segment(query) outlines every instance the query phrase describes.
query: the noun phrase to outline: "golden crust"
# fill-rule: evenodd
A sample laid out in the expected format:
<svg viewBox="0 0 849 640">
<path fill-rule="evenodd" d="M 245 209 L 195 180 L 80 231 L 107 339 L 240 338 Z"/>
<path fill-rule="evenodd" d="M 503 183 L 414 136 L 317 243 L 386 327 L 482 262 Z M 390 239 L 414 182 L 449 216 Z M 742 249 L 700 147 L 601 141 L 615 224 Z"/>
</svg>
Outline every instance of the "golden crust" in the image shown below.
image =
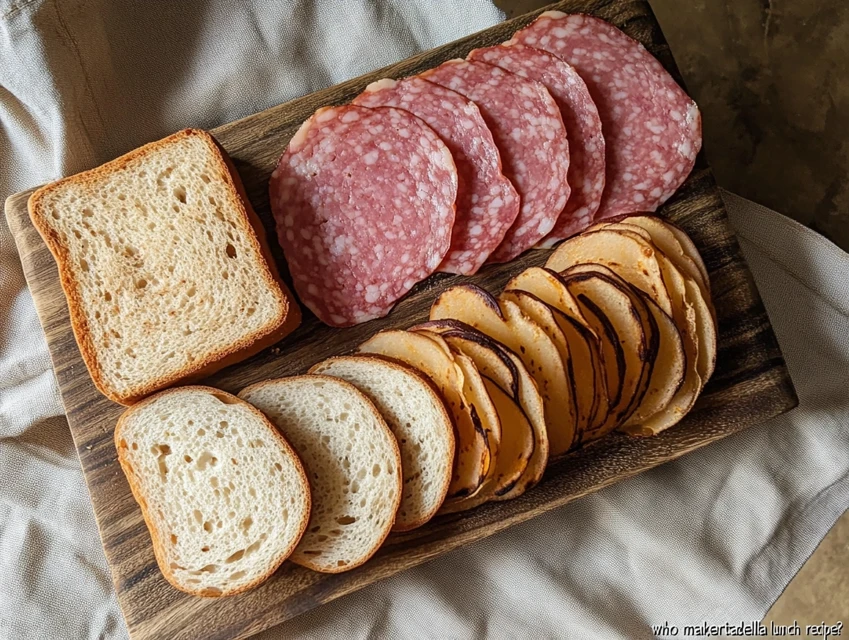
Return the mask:
<svg viewBox="0 0 849 640">
<path fill-rule="evenodd" d="M 144 520 L 151 537 L 156 561 L 167 582 L 180 591 L 197 596 L 214 597 L 235 595 L 256 587 L 270 577 L 291 554 L 297 546 L 305 531 L 310 518 L 312 506 L 310 486 L 301 460 L 297 453 L 275 426 L 262 412 L 238 397 L 213 387 L 195 385 L 172 389 L 168 389 L 148 397 L 128 408 L 119 418 L 114 431 L 114 440 L 120 465 L 127 479 L 132 493 L 141 509 Z M 166 560 L 165 546 L 148 512 L 148 506 L 138 480 L 125 452 L 127 448 L 121 436 L 123 426 L 127 418 L 150 403 L 166 395 L 182 393 L 187 391 L 199 391 L 226 396 L 232 403 L 246 406 L 273 434 L 287 454 L 293 459 L 305 489 L 306 517 L 302 520 L 298 533 L 290 545 L 270 567 L 268 571 L 251 582 L 229 591 L 214 592 L 204 589 L 194 590 L 178 582 Z"/>
<path fill-rule="evenodd" d="M 95 385 L 106 397 L 120 404 L 131 405 L 150 394 L 169 386 L 190 382 L 209 375 L 225 367 L 245 359 L 272 345 L 293 331 L 301 323 L 300 309 L 278 273 L 268 245 L 263 227 L 252 207 L 236 170 L 224 151 L 209 133 L 196 129 L 185 129 L 163 139 L 143 146 L 97 168 L 65 178 L 40 188 L 28 200 L 28 210 L 33 224 L 44 240 L 56 262 L 61 284 L 67 299 L 72 329 L 84 361 Z M 132 393 L 120 394 L 108 384 L 98 361 L 98 354 L 89 329 L 88 319 L 82 312 L 81 295 L 70 264 L 68 247 L 51 226 L 45 223 L 43 201 L 47 194 L 64 185 L 71 183 L 86 185 L 94 184 L 104 176 L 119 170 L 152 152 L 179 140 L 193 136 L 201 139 L 212 149 L 218 161 L 221 179 L 226 182 L 235 202 L 239 204 L 244 221 L 247 239 L 265 259 L 257 274 L 258 279 L 263 280 L 276 295 L 280 303 L 281 313 L 264 330 L 243 338 L 218 352 L 208 353 L 180 371 L 138 385 Z"/>
<path fill-rule="evenodd" d="M 304 375 L 267 380 L 253 384 L 240 391 L 239 396 L 268 385 L 284 382 L 303 380 L 323 379 L 347 387 L 362 398 L 393 445 L 393 450 L 395 455 L 397 482 L 399 488 L 392 513 L 397 513 L 401 500 L 403 488 L 402 462 L 398 445 L 394 435 L 376 407 L 367 396 L 361 392 L 352 384 L 340 379 L 320 374 L 306 374 Z M 324 567 L 305 560 L 290 558 L 291 562 L 320 573 L 328 573 L 332 574 L 345 572 L 358 567 L 366 562 L 376 553 L 391 531 L 393 524 L 393 519 L 387 519 L 387 523 L 372 548 L 362 555 L 356 562 L 350 563 L 342 567 Z"/>
</svg>

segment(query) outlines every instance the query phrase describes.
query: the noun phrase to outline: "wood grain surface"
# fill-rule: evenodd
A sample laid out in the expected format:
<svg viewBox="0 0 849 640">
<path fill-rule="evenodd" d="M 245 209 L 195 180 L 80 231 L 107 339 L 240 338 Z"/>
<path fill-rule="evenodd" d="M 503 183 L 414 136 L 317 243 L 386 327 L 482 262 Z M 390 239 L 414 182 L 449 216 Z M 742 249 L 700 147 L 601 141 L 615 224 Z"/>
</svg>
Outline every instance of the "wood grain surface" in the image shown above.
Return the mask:
<svg viewBox="0 0 849 640">
<path fill-rule="evenodd" d="M 332 576 L 315 573 L 287 562 L 266 583 L 251 592 L 228 598 L 211 599 L 188 596 L 167 585 L 156 565 L 148 532 L 117 461 L 111 434 L 122 409 L 97 392 L 82 361 L 70 327 L 68 311 L 52 257 L 28 218 L 26 203 L 30 191 L 8 198 L 6 212 L 47 339 L 69 422 L 90 493 L 121 608 L 133 639 L 243 638 L 383 578 L 545 512 L 786 411 L 798 403 L 770 323 L 729 225 L 711 172 L 701 155 L 691 176 L 660 212 L 683 227 L 698 245 L 709 269 L 719 324 L 719 346 L 716 372 L 692 413 L 676 427 L 655 438 L 636 439 L 614 434 L 550 467 L 541 484 L 517 500 L 485 505 L 469 513 L 439 517 L 421 529 L 392 536 L 374 558 L 357 570 Z M 273 225 L 268 206 L 267 182 L 274 163 L 299 125 L 318 107 L 346 103 L 376 78 L 412 75 L 452 58 L 463 57 L 473 48 L 501 43 L 535 18 L 537 11 L 364 76 L 221 127 L 212 132 L 233 158 L 252 202 L 273 239 Z M 497 293 L 509 278 L 529 266 L 543 264 L 549 251 L 534 251 L 507 265 L 488 266 L 472 278 L 439 274 L 418 285 L 388 317 L 344 330 L 320 325 L 308 312 L 301 327 L 278 345 L 204 381 L 232 392 L 267 378 L 301 373 L 324 357 L 347 352 L 381 328 L 402 328 L 425 319 L 435 294 L 451 284 L 471 281 Z M 589 13 L 608 20 L 645 45 L 680 82 L 676 67 L 648 3 L 641 0 L 568 0 L 551 6 L 564 11 Z M 279 266 L 286 266 L 274 243 Z"/>
</svg>

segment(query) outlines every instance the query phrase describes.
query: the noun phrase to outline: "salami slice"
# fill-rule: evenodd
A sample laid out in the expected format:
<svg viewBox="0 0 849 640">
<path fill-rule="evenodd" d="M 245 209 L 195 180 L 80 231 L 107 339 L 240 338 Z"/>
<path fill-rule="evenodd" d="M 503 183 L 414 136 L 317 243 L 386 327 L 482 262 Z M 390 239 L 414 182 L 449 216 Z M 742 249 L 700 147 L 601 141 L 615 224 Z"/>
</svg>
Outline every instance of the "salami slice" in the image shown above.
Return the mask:
<svg viewBox="0 0 849 640">
<path fill-rule="evenodd" d="M 548 247 L 590 226 L 600 203 L 605 180 L 605 145 L 600 118 L 595 104 L 584 82 L 573 67 L 553 54 L 521 44 L 509 46 L 496 46 L 473 50 L 466 59 L 489 63 L 526 78 L 537 81 L 545 85 L 558 105 L 568 135 L 570 159 L 568 178 L 571 193 L 564 209 L 551 232 L 541 241 L 540 246 Z"/>
<path fill-rule="evenodd" d="M 437 133 L 451 152 L 458 171 L 458 186 L 455 219 L 450 249 L 439 268 L 440 271 L 465 275 L 474 274 L 498 245 L 518 215 L 520 203 L 518 194 L 502 172 L 500 155 L 490 132 L 475 104 L 456 92 L 416 77 L 411 77 L 399 81 L 385 79 L 369 85 L 363 93 L 354 100 L 354 104 L 369 107 L 387 106 L 401 108 L 419 117 Z"/>
<path fill-rule="evenodd" d="M 372 109 L 350 105 L 320 109 L 300 127 L 279 161 L 270 181 L 270 199 L 278 234 L 297 292 L 302 302 L 322 321 L 331 326 L 348 326 L 386 315 L 397 301 L 418 282 L 435 271 L 449 249 L 458 177 L 448 148 L 426 124 L 408 112 L 392 108 Z"/>
<path fill-rule="evenodd" d="M 520 212 L 501 243 L 489 257 L 488 262 L 507 262 L 533 246 L 550 232 L 567 202 L 570 191 L 567 180 L 569 153 L 566 131 L 557 104 L 543 85 L 485 63 L 452 60 L 423 73 L 420 77 L 458 92 L 477 104 L 501 154 L 505 174 L 512 182 L 521 198 Z"/>
<path fill-rule="evenodd" d="M 698 107 L 659 63 L 643 46 L 603 20 L 584 15 L 570 15 L 555 11 L 542 13 L 535 22 L 515 34 L 509 44 L 520 43 L 549 51 L 574 66 L 586 83 L 600 113 L 606 145 L 606 187 L 596 219 L 641 211 L 653 211 L 670 197 L 690 173 L 701 145 L 701 121 Z"/>
</svg>

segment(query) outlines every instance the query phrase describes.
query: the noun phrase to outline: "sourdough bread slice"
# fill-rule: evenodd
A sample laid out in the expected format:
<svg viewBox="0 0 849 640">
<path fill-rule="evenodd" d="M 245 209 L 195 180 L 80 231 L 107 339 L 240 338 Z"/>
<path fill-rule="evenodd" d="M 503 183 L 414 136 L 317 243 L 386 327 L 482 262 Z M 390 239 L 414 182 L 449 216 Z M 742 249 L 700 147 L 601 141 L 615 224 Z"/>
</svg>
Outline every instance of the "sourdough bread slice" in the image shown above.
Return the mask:
<svg viewBox="0 0 849 640">
<path fill-rule="evenodd" d="M 305 531 L 310 511 L 310 493 L 304 469 L 294 451 L 263 414 L 250 405 L 225 392 L 208 387 L 192 386 L 161 392 L 127 409 L 116 425 L 115 438 L 119 461 L 150 530 L 157 562 L 166 579 L 177 589 L 194 595 L 219 596 L 237 594 L 265 581 L 290 554 Z"/>
<path fill-rule="evenodd" d="M 439 395 L 425 377 L 410 367 L 400 363 L 363 355 L 336 357 L 323 361 L 310 369 L 310 374 L 323 374 L 342 379 L 354 385 L 373 402 L 386 421 L 398 441 L 402 461 L 403 491 L 393 530 L 406 531 L 422 525 L 433 517 L 444 501 L 451 479 L 455 442 L 452 422 Z"/>
<path fill-rule="evenodd" d="M 110 399 L 128 405 L 163 387 L 204 376 L 268 347 L 294 329 L 300 321 L 299 310 L 279 278 L 260 224 L 226 155 L 206 131 L 186 130 L 145 146 L 100 167 L 45 186 L 34 193 L 28 202 L 30 217 L 56 259 L 60 279 L 67 298 L 73 331 L 95 385 Z"/>
<path fill-rule="evenodd" d="M 317 571 L 331 573 L 346 571 L 362 564 L 373 555 L 390 531 L 401 499 L 402 468 L 399 450 L 395 438 L 373 403 L 350 383 L 325 375 L 304 375 L 262 382 L 244 389 L 239 395 L 266 414 L 292 444 L 304 463 L 312 490 L 312 513 L 306 532 L 291 557 L 291 561 Z"/>
</svg>

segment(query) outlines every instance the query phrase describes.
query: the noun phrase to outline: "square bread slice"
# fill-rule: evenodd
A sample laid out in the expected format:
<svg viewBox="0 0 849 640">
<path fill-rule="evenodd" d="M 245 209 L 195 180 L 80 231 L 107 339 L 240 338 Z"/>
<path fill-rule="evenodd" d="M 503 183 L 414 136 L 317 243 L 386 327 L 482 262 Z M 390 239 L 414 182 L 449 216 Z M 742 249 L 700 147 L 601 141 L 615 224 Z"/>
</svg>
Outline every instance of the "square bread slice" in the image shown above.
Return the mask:
<svg viewBox="0 0 849 640">
<path fill-rule="evenodd" d="M 100 167 L 42 187 L 28 201 L 30 217 L 55 258 L 69 308 L 73 332 L 96 387 L 109 398 L 126 406 L 164 387 L 200 378 L 256 353 L 290 333 L 300 322 L 300 310 L 277 273 L 261 224 L 252 209 L 233 165 L 211 135 L 203 131 L 187 129 L 138 149 Z"/>
</svg>

